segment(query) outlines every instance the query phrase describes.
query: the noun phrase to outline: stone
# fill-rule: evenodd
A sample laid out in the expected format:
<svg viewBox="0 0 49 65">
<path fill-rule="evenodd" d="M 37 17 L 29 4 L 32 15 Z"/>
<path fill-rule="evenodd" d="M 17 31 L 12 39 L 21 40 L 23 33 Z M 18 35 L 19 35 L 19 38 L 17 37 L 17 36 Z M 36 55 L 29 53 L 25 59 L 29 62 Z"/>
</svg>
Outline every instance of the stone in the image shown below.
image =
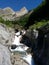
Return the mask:
<svg viewBox="0 0 49 65">
<path fill-rule="evenodd" d="M 12 65 L 10 59 L 10 53 L 7 47 L 4 46 L 0 44 L 0 65 Z"/>
<path fill-rule="evenodd" d="M 14 36 L 14 31 L 3 24 L 0 24 L 0 44 L 4 44 L 3 45 L 7 44 L 11 44 L 13 40 Z"/>
<path fill-rule="evenodd" d="M 12 21 L 19 20 L 20 17 L 28 13 L 28 9 L 27 11 L 26 7 L 24 7 L 19 11 L 15 11 L 11 8 L 9 7 L 7 7 L 3 9 L 0 8 L 0 17 L 2 17 L 5 21 L 8 20 Z"/>
</svg>

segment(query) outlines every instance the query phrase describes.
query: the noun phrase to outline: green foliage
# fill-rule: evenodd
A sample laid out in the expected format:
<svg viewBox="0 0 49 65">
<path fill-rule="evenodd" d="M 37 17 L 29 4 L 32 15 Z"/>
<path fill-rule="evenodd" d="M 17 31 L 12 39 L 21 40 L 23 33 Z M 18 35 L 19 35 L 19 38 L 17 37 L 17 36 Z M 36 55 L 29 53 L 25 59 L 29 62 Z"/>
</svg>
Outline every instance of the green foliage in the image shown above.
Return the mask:
<svg viewBox="0 0 49 65">
<path fill-rule="evenodd" d="M 12 27 L 13 26 L 11 21 L 7 20 L 6 22 L 3 18 L 2 20 L 2 17 L 0 17 L 0 23 L 2 23 L 8 26 L 8 27 Z"/>
<path fill-rule="evenodd" d="M 43 20 L 39 22 L 38 22 L 33 25 L 30 26 L 29 29 L 36 29 L 41 27 L 48 23 L 49 23 L 49 21 Z"/>
<path fill-rule="evenodd" d="M 0 21 L 1 23 L 5 21 L 1 18 L 3 17 L 0 17 Z"/>
<path fill-rule="evenodd" d="M 25 16 L 21 18 L 20 17 L 20 21 L 19 19 L 17 23 L 21 26 L 23 26 L 28 22 L 29 16 Z"/>
<path fill-rule="evenodd" d="M 0 18 L 0 23 L 6 24 L 8 27 L 15 27 L 17 24 L 21 26 L 24 26 L 28 21 L 29 16 L 24 16 L 22 17 L 18 20 L 12 21 L 6 20 L 5 22 L 4 18 L 3 20 L 1 16 Z"/>
</svg>

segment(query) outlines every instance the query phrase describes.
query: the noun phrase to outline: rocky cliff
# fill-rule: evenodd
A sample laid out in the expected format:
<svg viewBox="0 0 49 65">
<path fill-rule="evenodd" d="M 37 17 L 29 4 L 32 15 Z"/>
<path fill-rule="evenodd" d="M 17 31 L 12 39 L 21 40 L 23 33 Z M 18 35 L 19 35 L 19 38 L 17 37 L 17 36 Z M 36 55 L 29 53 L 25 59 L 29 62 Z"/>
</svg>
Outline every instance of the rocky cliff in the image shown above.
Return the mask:
<svg viewBox="0 0 49 65">
<path fill-rule="evenodd" d="M 11 8 L 9 7 L 7 7 L 3 9 L 0 8 L 0 17 L 1 17 L 5 20 L 11 20 L 9 21 L 13 20 L 12 21 L 18 18 L 19 17 L 20 17 L 28 13 L 28 9 L 27 11 L 26 7 L 24 7 L 19 11 L 15 11 Z"/>
<path fill-rule="evenodd" d="M 7 28 L 6 25 L 2 24 L 0 24 L 0 43 L 4 45 L 7 44 L 11 44 L 12 43 L 12 39 L 14 36 L 14 30 L 10 28 Z"/>
<path fill-rule="evenodd" d="M 8 47 L 8 46 L 12 44 L 12 42 L 14 35 L 14 30 L 11 28 L 6 27 L 6 25 L 0 23 L 0 65 L 12 65 L 10 58 L 11 58 L 10 55 L 11 55 L 9 50 Z"/>
<path fill-rule="evenodd" d="M 0 65 L 12 65 L 10 59 L 10 53 L 7 47 L 6 47 L 1 44 L 0 45 Z"/>
</svg>

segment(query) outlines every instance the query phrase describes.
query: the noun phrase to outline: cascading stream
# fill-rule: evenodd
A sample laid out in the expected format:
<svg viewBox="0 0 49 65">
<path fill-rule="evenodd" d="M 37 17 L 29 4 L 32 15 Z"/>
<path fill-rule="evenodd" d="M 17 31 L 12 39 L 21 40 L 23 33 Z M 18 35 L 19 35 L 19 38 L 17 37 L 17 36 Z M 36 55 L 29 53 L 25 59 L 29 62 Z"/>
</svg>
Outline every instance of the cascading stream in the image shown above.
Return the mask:
<svg viewBox="0 0 49 65">
<path fill-rule="evenodd" d="M 21 34 L 20 36 L 20 31 L 16 33 L 15 36 L 14 42 L 11 44 L 14 45 L 16 45 L 14 49 L 14 47 L 13 45 L 13 50 L 10 46 L 10 51 L 12 52 L 16 52 L 23 53 L 21 57 L 21 59 L 25 60 L 29 65 L 34 65 L 34 61 L 31 54 L 29 52 L 29 54 L 25 51 L 30 47 L 25 46 L 22 42 L 22 44 L 20 43 L 20 39 L 22 36 Z M 23 33 L 24 33 L 24 32 L 23 31 Z M 25 54 L 25 55 L 24 56 L 24 54 Z"/>
</svg>

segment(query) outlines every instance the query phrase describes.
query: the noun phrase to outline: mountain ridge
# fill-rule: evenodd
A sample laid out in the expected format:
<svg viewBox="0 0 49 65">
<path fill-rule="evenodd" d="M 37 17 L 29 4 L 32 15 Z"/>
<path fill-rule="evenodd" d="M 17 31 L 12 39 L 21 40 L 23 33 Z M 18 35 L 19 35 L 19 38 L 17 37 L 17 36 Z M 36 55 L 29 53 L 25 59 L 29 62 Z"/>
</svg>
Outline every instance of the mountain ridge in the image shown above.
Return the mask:
<svg viewBox="0 0 49 65">
<path fill-rule="evenodd" d="M 26 7 L 21 8 L 19 11 L 15 11 L 11 8 L 9 7 L 5 7 L 7 8 L 2 8 L 4 9 L 0 8 L 0 17 L 1 17 L 5 20 L 11 20 L 9 21 L 14 20 L 18 17 L 20 17 L 28 13 L 28 11 Z"/>
</svg>

